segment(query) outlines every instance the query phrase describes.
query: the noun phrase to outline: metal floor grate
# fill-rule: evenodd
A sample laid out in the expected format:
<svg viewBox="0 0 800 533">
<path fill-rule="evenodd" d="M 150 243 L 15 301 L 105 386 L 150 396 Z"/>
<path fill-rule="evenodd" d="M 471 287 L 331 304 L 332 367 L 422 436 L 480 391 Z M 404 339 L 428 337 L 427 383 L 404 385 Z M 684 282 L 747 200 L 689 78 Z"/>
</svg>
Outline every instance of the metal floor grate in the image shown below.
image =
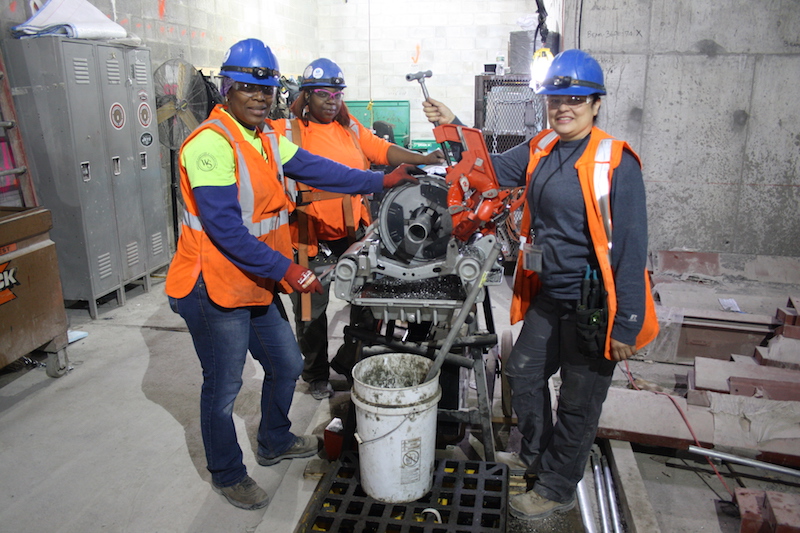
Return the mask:
<svg viewBox="0 0 800 533">
<path fill-rule="evenodd" d="M 505 532 L 508 494 L 508 468 L 505 464 L 476 461 L 461 461 L 442 459 L 436 461 L 432 491 L 415 502 L 397 504 L 380 502 L 366 495 L 359 482 L 358 458 L 356 454 L 345 454 L 321 481 L 295 533 L 322 531 L 341 533 L 442 533 Z M 441 523 L 437 523 L 436 515 L 427 509 L 435 509 L 441 517 Z"/>
</svg>

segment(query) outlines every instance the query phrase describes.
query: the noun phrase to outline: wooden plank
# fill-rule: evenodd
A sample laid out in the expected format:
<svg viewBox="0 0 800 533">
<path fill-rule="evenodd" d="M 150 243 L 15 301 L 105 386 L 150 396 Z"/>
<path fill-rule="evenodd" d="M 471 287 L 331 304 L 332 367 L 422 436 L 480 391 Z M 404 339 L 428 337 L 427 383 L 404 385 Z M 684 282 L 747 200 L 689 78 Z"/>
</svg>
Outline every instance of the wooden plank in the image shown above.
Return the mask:
<svg viewBox="0 0 800 533">
<path fill-rule="evenodd" d="M 756 366 L 745 363 L 739 363 L 706 358 L 696 358 L 695 363 L 695 385 L 697 389 L 729 393 L 729 378 L 734 377 L 750 378 L 767 381 L 779 381 L 800 384 L 800 371 L 796 371 L 765 366 Z"/>
<path fill-rule="evenodd" d="M 800 325 L 785 325 L 785 324 L 778 327 L 775 331 L 775 336 L 782 336 L 795 339 L 800 339 Z"/>
<path fill-rule="evenodd" d="M 758 365 L 765 365 L 764 360 L 768 357 L 769 348 L 764 346 L 756 346 L 754 350 L 753 358 Z"/>
<path fill-rule="evenodd" d="M 617 494 L 620 499 L 628 528 L 631 533 L 660 533 L 660 531 L 655 512 L 649 499 L 643 479 L 631 447 L 630 443 L 617 440 L 608 441 L 610 450 L 609 456 L 609 465 L 618 483 L 617 488 Z"/>
<path fill-rule="evenodd" d="M 622 440 L 653 446 L 663 446 L 678 449 L 685 449 L 695 442 L 678 410 L 669 398 L 664 395 L 649 392 L 615 388 L 611 388 L 603 409 L 597 434 L 601 438 Z M 715 427 L 718 423 L 710 409 L 688 405 L 682 398 L 672 397 L 684 412 L 702 447 L 712 448 L 717 444 L 732 453 L 775 464 L 794 467 L 800 466 L 800 446 L 797 438 L 778 438 L 760 443 L 757 448 L 741 444 L 747 440 L 728 432 L 720 436 L 721 442 L 715 442 Z M 726 428 L 735 426 L 728 419 Z M 746 434 L 748 430 L 740 427 L 741 431 Z M 767 404 L 771 400 L 762 400 Z"/>
<path fill-rule="evenodd" d="M 779 335 L 770 339 L 766 352 L 760 354 L 763 359 L 759 362 L 763 365 L 789 369 L 794 370 L 800 370 L 800 339 L 784 337 Z"/>
<path fill-rule="evenodd" d="M 735 395 L 750 396 L 758 396 L 765 399 L 780 401 L 800 401 L 800 388 L 796 383 L 792 383 L 776 381 L 769 381 L 735 376 L 730 378 L 730 393 Z"/>
<path fill-rule="evenodd" d="M 711 407 L 711 402 L 708 391 L 696 390 L 688 389 L 686 397 L 687 404 L 696 406 L 705 407 Z"/>
<path fill-rule="evenodd" d="M 776 311 L 776 319 L 781 323 L 791 325 L 795 324 L 798 317 L 798 310 L 794 308 L 786 307 L 778 307 Z"/>
<path fill-rule="evenodd" d="M 684 449 L 695 442 L 679 411 L 669 398 L 664 395 L 649 392 L 615 388 L 611 388 L 603 407 L 597 435 L 602 438 L 615 439 L 655 446 L 663 446 L 680 449 Z M 709 445 L 713 439 L 714 420 L 710 411 L 705 408 L 688 405 L 685 399 L 677 397 L 673 398 L 686 415 L 702 445 Z"/>
<path fill-rule="evenodd" d="M 775 325 L 774 317 L 767 315 L 744 313 L 738 313 L 726 311 L 710 309 L 680 308 L 685 320 L 694 321 L 702 321 L 718 323 L 720 327 L 736 328 L 738 327 L 745 328 L 748 326 L 771 326 Z"/>
<path fill-rule="evenodd" d="M 735 354 L 731 354 L 731 358 L 734 362 L 746 364 L 757 365 L 759 364 L 757 360 L 752 356 Z M 758 348 L 756 346 L 756 351 Z"/>
<path fill-rule="evenodd" d="M 678 343 L 677 354 L 678 361 L 689 361 L 693 359 L 703 357 L 728 361 L 732 353 L 751 353 L 755 346 L 759 346 L 770 332 L 762 330 L 758 331 L 741 330 L 736 328 L 721 328 L 719 324 L 707 323 L 703 324 L 687 323 L 685 320 L 682 326 Z"/>
<path fill-rule="evenodd" d="M 800 495 L 774 491 L 766 491 L 766 496 L 764 510 L 764 516 L 771 529 L 777 533 L 796 533 L 800 532 Z"/>
<path fill-rule="evenodd" d="M 735 499 L 739 508 L 741 521 L 740 526 L 740 533 L 752 533 L 769 532 L 769 527 L 764 516 L 764 506 L 766 498 L 766 491 L 735 487 Z"/>
</svg>

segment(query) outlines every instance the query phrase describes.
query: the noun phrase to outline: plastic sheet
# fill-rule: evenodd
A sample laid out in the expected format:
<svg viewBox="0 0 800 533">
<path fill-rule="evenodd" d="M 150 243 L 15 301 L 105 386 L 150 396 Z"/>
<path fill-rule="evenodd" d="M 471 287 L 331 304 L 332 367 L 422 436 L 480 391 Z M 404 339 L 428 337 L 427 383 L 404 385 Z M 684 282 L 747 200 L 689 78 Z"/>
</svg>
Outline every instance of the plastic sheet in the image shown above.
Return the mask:
<svg viewBox="0 0 800 533">
<path fill-rule="evenodd" d="M 127 32 L 123 27 L 109 19 L 106 15 L 86 0 L 50 0 L 26 22 L 12 28 L 12 35 L 17 38 L 38 36 L 55 34 L 66 35 L 73 38 L 92 39 L 123 39 L 127 37 Z"/>
<path fill-rule="evenodd" d="M 683 309 L 656 305 L 656 309 L 659 325 L 659 333 L 656 339 L 642 351 L 648 359 L 661 362 L 677 362 L 678 349 L 684 317 Z"/>
</svg>

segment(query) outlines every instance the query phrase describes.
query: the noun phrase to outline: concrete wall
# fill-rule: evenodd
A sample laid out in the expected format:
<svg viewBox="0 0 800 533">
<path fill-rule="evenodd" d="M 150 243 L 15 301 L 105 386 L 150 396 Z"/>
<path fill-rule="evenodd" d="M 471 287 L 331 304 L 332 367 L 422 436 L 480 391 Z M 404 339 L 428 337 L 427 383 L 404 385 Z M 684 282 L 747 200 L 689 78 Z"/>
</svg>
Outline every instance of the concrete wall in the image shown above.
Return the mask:
<svg viewBox="0 0 800 533">
<path fill-rule="evenodd" d="M 170 58 L 183 58 L 207 74 L 217 72 L 224 53 L 235 41 L 250 37 L 260 38 L 275 51 L 284 75 L 297 77 L 309 62 L 318 57 L 328 57 L 342 66 L 348 85 L 347 98 L 353 100 L 410 100 L 412 112 L 411 138 L 432 138 L 431 128 L 421 111 L 422 93 L 419 83 L 405 81 L 406 73 L 432 69 L 433 77 L 427 81 L 431 97 L 447 102 L 469 124 L 473 123 L 474 76 L 483 73 L 483 64 L 494 63 L 498 51 L 508 57 L 510 33 L 521 29 L 517 22 L 522 17 L 535 16 L 536 3 L 532 0 L 406 0 L 399 2 L 384 0 L 297 0 L 290 2 L 271 0 L 126 0 L 87 0 L 150 47 L 154 68 Z M 5 39 L 11 27 L 27 20 L 25 0 L 0 0 L 0 31 Z M 556 0 L 545 0 L 545 6 L 555 5 Z M 547 23 L 552 29 L 556 18 L 551 17 Z"/>
<path fill-rule="evenodd" d="M 484 72 L 484 64 L 494 63 L 498 52 L 505 54 L 507 65 L 510 33 L 521 29 L 517 22 L 520 18 L 535 14 L 536 4 L 533 0 L 407 0 L 398 3 L 385 0 L 318 0 L 320 55 L 330 57 L 343 68 L 348 83 L 347 98 L 357 100 L 409 100 L 411 108 L 411 139 L 432 138 L 431 127 L 421 111 L 423 98 L 420 83 L 405 81 L 405 74 L 431 70 L 434 75 L 425 82 L 431 97 L 447 103 L 466 124 L 473 125 L 475 76 Z"/>
<path fill-rule="evenodd" d="M 242 39 L 252 37 L 258 38 L 270 45 L 278 57 L 282 68 L 299 69 L 313 59 L 318 47 L 316 23 L 317 17 L 317 1 L 285 2 L 274 0 L 87 0 L 93 5 L 132 34 L 142 39 L 142 45 L 150 48 L 154 68 L 170 58 L 182 58 L 208 73 L 218 70 L 224 53 L 231 45 Z M 28 19 L 28 2 L 24 0 L 0 0 L 0 28 L 2 38 L 10 37 L 9 28 Z M 36 0 L 41 5 L 45 0 Z"/>
<path fill-rule="evenodd" d="M 800 72 L 800 5 L 797 0 L 717 0 L 680 0 L 667 3 L 645 0 L 546 0 L 549 30 L 562 33 L 562 48 L 581 47 L 597 57 L 606 71 L 609 94 L 601 110 L 600 125 L 618 137 L 628 140 L 644 159 L 650 215 L 650 246 L 652 250 L 677 249 L 739 254 L 800 256 L 800 148 L 800 101 L 795 94 Z M 151 48 L 154 68 L 172 57 L 182 57 L 207 73 L 215 72 L 227 47 L 242 38 L 258 37 L 271 46 L 278 56 L 283 74 L 297 76 L 314 57 L 327 56 L 341 65 L 348 81 L 348 100 L 410 100 L 412 140 L 433 137 L 421 111 L 422 92 L 418 83 L 405 82 L 405 73 L 432 69 L 433 75 L 426 84 L 432 97 L 446 102 L 468 124 L 474 124 L 474 78 L 502 50 L 508 59 L 509 34 L 520 30 L 519 18 L 535 16 L 535 0 L 298 0 L 290 2 L 271 0 L 88 0 Z M 0 31 L 5 38 L 10 27 L 27 20 L 25 0 L 0 0 Z"/>
<path fill-rule="evenodd" d="M 600 113 L 600 125 L 619 138 L 627 139 L 643 158 L 650 216 L 650 249 L 657 250 L 677 249 L 763 255 L 800 256 L 800 99 L 794 97 L 800 73 L 800 4 L 797 0 L 744 1 L 740 0 L 680 0 L 668 3 L 646 0 L 565 0 L 563 46 L 581 48 L 596 56 L 604 68 L 609 94 Z"/>
</svg>

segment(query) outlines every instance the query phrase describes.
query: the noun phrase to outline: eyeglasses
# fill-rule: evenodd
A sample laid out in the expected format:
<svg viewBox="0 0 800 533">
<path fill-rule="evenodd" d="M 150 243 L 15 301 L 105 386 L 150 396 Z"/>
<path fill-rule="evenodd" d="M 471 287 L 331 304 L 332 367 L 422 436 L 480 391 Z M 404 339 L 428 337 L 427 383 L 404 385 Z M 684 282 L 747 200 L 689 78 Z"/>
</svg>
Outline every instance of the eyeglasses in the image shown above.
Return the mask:
<svg viewBox="0 0 800 533">
<path fill-rule="evenodd" d="M 312 91 L 312 94 L 324 100 L 332 99 L 337 101 L 343 99 L 343 91 L 334 91 L 334 92 L 321 88 L 317 88 Z"/>
<path fill-rule="evenodd" d="M 553 109 L 557 109 L 564 105 L 571 107 L 576 107 L 586 103 L 590 103 L 593 99 L 593 96 L 577 96 L 573 95 L 559 96 L 547 95 L 546 100 L 548 108 Z"/>
<path fill-rule="evenodd" d="M 235 82 L 233 86 L 234 89 L 242 93 L 251 97 L 260 92 L 267 96 L 272 96 L 274 93 L 275 87 L 271 86 L 253 84 L 249 83 L 239 82 Z"/>
</svg>

